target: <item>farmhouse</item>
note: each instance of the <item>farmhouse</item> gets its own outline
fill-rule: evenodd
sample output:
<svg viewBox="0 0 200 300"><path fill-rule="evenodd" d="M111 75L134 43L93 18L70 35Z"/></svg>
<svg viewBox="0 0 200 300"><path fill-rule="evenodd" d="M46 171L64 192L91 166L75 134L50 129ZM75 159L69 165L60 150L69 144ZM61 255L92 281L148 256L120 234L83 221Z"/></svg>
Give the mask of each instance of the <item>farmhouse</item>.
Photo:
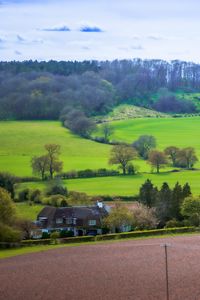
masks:
<svg viewBox="0 0 200 300"><path fill-rule="evenodd" d="M37 221L35 223L38 229L33 237L37 238L41 237L43 232L51 233L53 231L67 231L72 232L74 236L91 235L102 234L102 221L104 217L108 215L108 210L106 206L100 202L97 202L97 204L93 206L85 206L63 207L59 208L48 206L44 207L37 217Z"/></svg>

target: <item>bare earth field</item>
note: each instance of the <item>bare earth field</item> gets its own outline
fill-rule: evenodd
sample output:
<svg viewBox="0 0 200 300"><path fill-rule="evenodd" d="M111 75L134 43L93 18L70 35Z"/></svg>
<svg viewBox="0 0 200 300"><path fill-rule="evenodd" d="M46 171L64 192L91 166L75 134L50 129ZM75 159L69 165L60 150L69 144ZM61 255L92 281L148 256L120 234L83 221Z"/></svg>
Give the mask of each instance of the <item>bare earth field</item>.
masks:
<svg viewBox="0 0 200 300"><path fill-rule="evenodd" d="M87 245L76 247L68 247L32 254L18 256L6 259L0 261L0 300L30 300L35 299L52 300L50 299L76 300L80 299L85 300L98 300L102 299L117 300L124 300L128 299L141 300L166 300L165 268L165 260L163 243L169 243L168 251L169 269L169 300L200 300L200 236L196 236L156 239L152 239L125 241L93 245Z"/></svg>

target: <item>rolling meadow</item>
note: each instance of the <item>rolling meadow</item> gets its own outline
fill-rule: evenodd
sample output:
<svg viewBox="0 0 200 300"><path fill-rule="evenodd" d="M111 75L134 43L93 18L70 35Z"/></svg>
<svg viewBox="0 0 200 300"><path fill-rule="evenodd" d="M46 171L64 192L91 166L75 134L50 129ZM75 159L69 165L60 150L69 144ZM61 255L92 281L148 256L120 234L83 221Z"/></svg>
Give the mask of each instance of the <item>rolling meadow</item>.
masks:
<svg viewBox="0 0 200 300"><path fill-rule="evenodd" d="M32 156L44 154L43 146L48 143L55 143L61 145L61 159L64 163L64 167L63 171L104 168L117 168L108 164L110 150L111 146L84 139L72 134L58 122L52 121L6 121L0 123L0 170L8 172L18 176L32 176L32 172L30 163ZM200 160L200 117L187 117L183 118L144 118L116 121L110 122L114 128L114 133L111 139L131 143L141 135L147 134L155 136L157 143L157 148L161 150L168 146L186 147L190 146L194 147ZM178 181L183 184L188 181L192 188L193 193L200 194L200 170L188 171L171 172L172 168L169 166L162 169L160 174L152 174L151 166L143 160L137 159L134 163L139 166L139 174L132 176L101 177L95 178L63 180L69 190L74 190L86 193L90 195L106 195L127 196L136 195L141 184L149 177L155 185L159 186L165 181L172 185ZM44 189L46 183L40 182L28 182L19 185L16 189L21 189L25 187ZM194 166L198 169L200 166L200 161Z"/></svg>

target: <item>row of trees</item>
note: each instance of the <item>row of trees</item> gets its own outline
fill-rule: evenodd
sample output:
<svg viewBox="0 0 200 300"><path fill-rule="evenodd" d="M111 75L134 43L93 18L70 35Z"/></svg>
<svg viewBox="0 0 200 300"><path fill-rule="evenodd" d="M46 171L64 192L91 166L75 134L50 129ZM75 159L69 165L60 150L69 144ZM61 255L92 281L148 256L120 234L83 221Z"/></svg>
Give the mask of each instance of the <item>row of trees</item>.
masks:
<svg viewBox="0 0 200 300"><path fill-rule="evenodd" d="M177 182L173 188L171 189L167 183L163 183L160 189L154 186L150 180L148 180L140 187L139 194L139 203L136 202L131 208L126 207L121 201L117 201L110 213L105 219L104 222L105 226L116 232L122 231L123 227L128 225L135 230L139 230L168 227L190 226L192 225L199 226L200 222L200 197L192 197L191 190L187 182L183 187Z"/></svg>
<svg viewBox="0 0 200 300"><path fill-rule="evenodd" d="M114 105L126 102L141 106L153 108L161 111L181 113L196 111L196 107L191 102L184 99L176 99L174 96L159 90L164 88L170 91L182 90L191 92L200 90L200 65L179 61L173 61L170 63L160 60L145 60L136 59L132 60L116 60L111 62L107 61L101 62L95 61L73 62L57 62L53 61L47 62L28 61L22 62L0 62L0 119L58 119L73 109L77 109L85 113L86 116L91 116L108 113ZM160 94L160 97L156 103L152 99L152 95L156 93Z"/></svg>
<svg viewBox="0 0 200 300"><path fill-rule="evenodd" d="M173 146L166 148L164 152L156 150L152 150L148 151L147 162L151 164L152 168L155 168L157 173L159 173L161 168L168 164L168 156L171 160L173 166L186 168L191 169L198 160L197 156L196 156L194 148L190 147L179 149ZM138 169L131 161L138 157L138 153L135 148L130 146L120 144L122 145L116 145L111 149L111 153L110 157L109 162L112 166L114 164L119 165L119 168L122 169L123 175L127 174L135 174ZM178 149L177 150L175 155L174 149ZM145 157L147 155L145 151Z"/></svg>

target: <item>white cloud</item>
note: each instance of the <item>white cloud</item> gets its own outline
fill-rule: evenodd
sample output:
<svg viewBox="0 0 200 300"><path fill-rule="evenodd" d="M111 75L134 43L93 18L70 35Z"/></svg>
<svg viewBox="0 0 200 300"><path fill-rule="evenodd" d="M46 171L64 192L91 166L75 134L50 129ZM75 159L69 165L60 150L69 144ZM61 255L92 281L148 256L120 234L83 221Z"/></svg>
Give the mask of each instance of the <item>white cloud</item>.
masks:
<svg viewBox="0 0 200 300"><path fill-rule="evenodd" d="M200 2L196 0L170 0L166 1L154 0L142 0L138 1L128 0L123 1L119 0L66 0L45 0L41 1L37 0L6 0L0 7L0 20L3 25L0 29L0 35L3 40L3 44L0 39L0 45L4 44L5 50L1 48L1 58L8 60L16 59L16 54L13 49L17 49L22 55L18 55L19 59L55 59L59 60L64 59L69 60L100 59L133 58L138 55L142 58L182 59L196 61L200 61L198 50L200 46L199 32L200 22L199 16ZM88 27L83 32L79 32L83 27ZM66 32L69 27L70 33Z"/></svg>

